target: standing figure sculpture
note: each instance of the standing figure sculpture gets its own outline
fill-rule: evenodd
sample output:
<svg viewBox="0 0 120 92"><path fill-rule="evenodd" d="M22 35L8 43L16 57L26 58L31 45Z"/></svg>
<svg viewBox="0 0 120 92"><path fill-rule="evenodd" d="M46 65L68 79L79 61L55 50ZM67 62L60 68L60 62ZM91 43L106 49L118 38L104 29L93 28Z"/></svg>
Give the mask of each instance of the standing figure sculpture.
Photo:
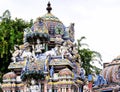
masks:
<svg viewBox="0 0 120 92"><path fill-rule="evenodd" d="M39 39L37 39L37 43L35 47L35 54L37 58L39 58L41 53L42 53L43 48L44 49Z"/></svg>
<svg viewBox="0 0 120 92"><path fill-rule="evenodd" d="M71 23L69 27L69 38L72 40L70 41L74 41L74 23Z"/></svg>
<svg viewBox="0 0 120 92"><path fill-rule="evenodd" d="M50 77L53 77L54 71L54 67L52 66L50 70Z"/></svg>
<svg viewBox="0 0 120 92"><path fill-rule="evenodd" d="M80 68L80 75L81 79L83 79L84 81L85 77L85 72L84 68Z"/></svg>
<svg viewBox="0 0 120 92"><path fill-rule="evenodd" d="M48 70L48 65L49 61L48 63L49 59L49 56L47 56L47 57L44 64L44 72L47 72Z"/></svg>

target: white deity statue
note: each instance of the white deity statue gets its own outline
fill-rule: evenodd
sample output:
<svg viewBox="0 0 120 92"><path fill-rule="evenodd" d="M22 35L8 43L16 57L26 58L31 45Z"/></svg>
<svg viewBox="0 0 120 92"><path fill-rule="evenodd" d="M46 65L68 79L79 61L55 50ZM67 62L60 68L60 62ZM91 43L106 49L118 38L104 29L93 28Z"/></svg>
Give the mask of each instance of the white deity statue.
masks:
<svg viewBox="0 0 120 92"><path fill-rule="evenodd" d="M30 92L40 92L40 89L38 85L37 86L34 79L31 80Z"/></svg>
<svg viewBox="0 0 120 92"><path fill-rule="evenodd" d="M40 57L39 56L42 52L42 51L44 48L39 39L37 39L37 44L35 46L35 51L36 57Z"/></svg>
<svg viewBox="0 0 120 92"><path fill-rule="evenodd" d="M60 50L62 57L62 59L64 59L64 55L68 53L68 48L66 44L66 43L65 41L61 47L60 46Z"/></svg>

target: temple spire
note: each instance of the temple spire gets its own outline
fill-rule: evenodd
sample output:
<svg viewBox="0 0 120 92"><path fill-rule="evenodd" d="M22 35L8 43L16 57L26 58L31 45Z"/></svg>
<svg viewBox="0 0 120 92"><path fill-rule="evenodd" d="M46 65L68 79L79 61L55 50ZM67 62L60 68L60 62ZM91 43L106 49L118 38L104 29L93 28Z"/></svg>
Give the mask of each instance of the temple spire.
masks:
<svg viewBox="0 0 120 92"><path fill-rule="evenodd" d="M49 1L47 5L48 7L45 9L49 12L47 13L50 13L52 9L51 6L50 2Z"/></svg>

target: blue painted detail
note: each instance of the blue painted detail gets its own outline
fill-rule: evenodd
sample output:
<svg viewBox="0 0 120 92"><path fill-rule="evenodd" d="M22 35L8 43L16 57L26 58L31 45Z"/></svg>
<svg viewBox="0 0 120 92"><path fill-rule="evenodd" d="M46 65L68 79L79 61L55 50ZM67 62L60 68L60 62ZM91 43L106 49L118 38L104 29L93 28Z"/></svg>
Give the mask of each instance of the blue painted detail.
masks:
<svg viewBox="0 0 120 92"><path fill-rule="evenodd" d="M91 74L89 74L88 77L88 81L93 81L93 78Z"/></svg>
<svg viewBox="0 0 120 92"><path fill-rule="evenodd" d="M95 86L98 86L107 84L107 81L102 77L104 76L98 75L97 76L95 83L94 81Z"/></svg>
<svg viewBox="0 0 120 92"><path fill-rule="evenodd" d="M50 70L50 76L53 77L54 71L54 67L52 66Z"/></svg>
<svg viewBox="0 0 120 92"><path fill-rule="evenodd" d="M84 81L85 77L85 70L82 68L81 67L80 74L81 79L83 79Z"/></svg>

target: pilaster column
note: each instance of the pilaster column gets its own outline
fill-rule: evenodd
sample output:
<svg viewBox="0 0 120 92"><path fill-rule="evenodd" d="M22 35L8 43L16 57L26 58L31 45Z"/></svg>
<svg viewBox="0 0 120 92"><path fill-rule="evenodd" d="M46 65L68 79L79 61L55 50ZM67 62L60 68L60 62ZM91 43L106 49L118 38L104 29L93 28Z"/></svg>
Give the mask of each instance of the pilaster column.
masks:
<svg viewBox="0 0 120 92"><path fill-rule="evenodd" d="M47 92L47 81L45 81L44 84L44 92Z"/></svg>
<svg viewBox="0 0 120 92"><path fill-rule="evenodd" d="M12 90L12 92L15 92L15 90Z"/></svg>
<svg viewBox="0 0 120 92"><path fill-rule="evenodd" d="M48 51L48 43L46 43L45 46L45 51Z"/></svg>
<svg viewBox="0 0 120 92"><path fill-rule="evenodd" d="M71 87L69 87L68 90L68 92L72 92Z"/></svg>
<svg viewBox="0 0 120 92"><path fill-rule="evenodd" d="M74 92L74 90L75 89L71 88L71 92Z"/></svg>
<svg viewBox="0 0 120 92"><path fill-rule="evenodd" d="M49 92L52 92L52 89L50 87Z"/></svg>
<svg viewBox="0 0 120 92"><path fill-rule="evenodd" d="M64 92L66 92L66 86L64 89Z"/></svg>
<svg viewBox="0 0 120 92"><path fill-rule="evenodd" d="M64 89L62 87L62 92L64 92Z"/></svg>
<svg viewBox="0 0 120 92"><path fill-rule="evenodd" d="M41 92L41 84L39 80L39 88L40 92Z"/></svg>
<svg viewBox="0 0 120 92"><path fill-rule="evenodd" d="M61 92L61 88L59 86L58 91L59 92Z"/></svg>

